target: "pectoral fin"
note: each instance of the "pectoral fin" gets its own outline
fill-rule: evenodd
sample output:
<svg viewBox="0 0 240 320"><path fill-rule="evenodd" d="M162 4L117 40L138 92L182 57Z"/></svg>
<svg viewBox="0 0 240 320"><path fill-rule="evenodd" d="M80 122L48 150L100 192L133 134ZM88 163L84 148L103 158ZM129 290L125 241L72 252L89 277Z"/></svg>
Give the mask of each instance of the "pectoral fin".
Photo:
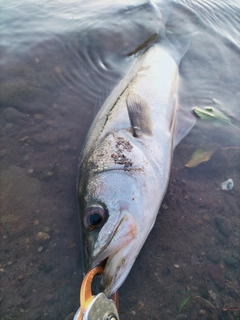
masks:
<svg viewBox="0 0 240 320"><path fill-rule="evenodd" d="M134 138L135 137L140 137L143 135L147 135L151 136L152 134L152 123L149 110L149 107L147 103L142 97L135 93L132 92L131 91L127 97L127 107L130 120L133 131Z"/></svg>

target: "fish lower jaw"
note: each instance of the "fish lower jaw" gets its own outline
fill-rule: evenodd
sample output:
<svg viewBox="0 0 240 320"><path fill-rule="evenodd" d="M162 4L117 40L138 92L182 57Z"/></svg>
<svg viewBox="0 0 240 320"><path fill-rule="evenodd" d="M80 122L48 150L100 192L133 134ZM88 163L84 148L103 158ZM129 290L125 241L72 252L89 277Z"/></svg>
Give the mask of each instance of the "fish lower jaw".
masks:
<svg viewBox="0 0 240 320"><path fill-rule="evenodd" d="M97 289L95 288L98 292L103 292L109 296L109 298L111 294L115 293L115 291L113 292L108 289L111 287L111 283L114 282L112 278L107 275L106 274L105 270L106 268L108 269L109 267L107 262L112 260L116 253L117 252L113 253L108 257L104 258L103 260L97 259L92 262L88 268L87 267L88 272L93 269L99 267L103 268L104 271L103 272L101 275L101 281L100 281ZM102 280L107 278L108 280L109 278L108 285L105 284L105 281Z"/></svg>
<svg viewBox="0 0 240 320"><path fill-rule="evenodd" d="M110 272L109 274L108 269L112 270L111 265L112 262L117 253L115 253L110 256L101 263L101 265L103 265L104 270L100 284L100 289L109 297L117 291L119 287L117 278L118 276L118 267L114 273Z"/></svg>
<svg viewBox="0 0 240 320"><path fill-rule="evenodd" d="M109 297L117 291L121 286L125 280L130 271L135 260L137 255L132 253L132 247L131 245L128 247L121 248L114 253L110 255L107 259L102 276L100 284L103 292Z"/></svg>
<svg viewBox="0 0 240 320"><path fill-rule="evenodd" d="M103 268L103 272L101 276L101 279L99 289L100 291L105 293L109 297L117 291L121 284L119 286L119 270L121 274L121 269L124 268L125 260L122 256L121 252L123 251L123 248L118 248L116 251L109 253L109 256L104 255L104 253L98 257L94 260L92 262L89 268L88 269L89 271L94 268L98 267L102 267Z"/></svg>

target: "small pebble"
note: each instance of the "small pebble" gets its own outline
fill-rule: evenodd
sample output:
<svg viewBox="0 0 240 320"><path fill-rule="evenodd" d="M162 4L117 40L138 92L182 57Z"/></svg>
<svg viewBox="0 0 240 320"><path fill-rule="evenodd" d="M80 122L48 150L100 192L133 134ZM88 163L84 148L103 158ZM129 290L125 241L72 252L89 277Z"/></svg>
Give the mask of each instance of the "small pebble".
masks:
<svg viewBox="0 0 240 320"><path fill-rule="evenodd" d="M138 310L140 310L144 307L144 303L141 301L139 301L138 304Z"/></svg>
<svg viewBox="0 0 240 320"><path fill-rule="evenodd" d="M202 218L205 222L209 222L210 220L210 218L208 214L204 214Z"/></svg>
<svg viewBox="0 0 240 320"><path fill-rule="evenodd" d="M234 185L233 180L231 179L229 179L221 183L221 189L224 190L229 191L233 189Z"/></svg>
<svg viewBox="0 0 240 320"><path fill-rule="evenodd" d="M206 310L202 309L201 309L198 311L199 315L205 315L206 314Z"/></svg>
<svg viewBox="0 0 240 320"><path fill-rule="evenodd" d="M34 118L39 119L37 120L41 120L45 118L46 117L42 114L36 113L38 114L34 114Z"/></svg>
<svg viewBox="0 0 240 320"><path fill-rule="evenodd" d="M233 258L235 257L229 256L225 258L225 263L229 266L233 267L237 266L238 262L237 259Z"/></svg>
<svg viewBox="0 0 240 320"><path fill-rule="evenodd" d="M19 141L23 141L23 142L28 140L29 139L29 135L28 137L27 135L19 139Z"/></svg>
<svg viewBox="0 0 240 320"><path fill-rule="evenodd" d="M178 269L180 267L178 266L180 265L176 264L173 266Z"/></svg>
<svg viewBox="0 0 240 320"><path fill-rule="evenodd" d="M63 69L61 67L57 66L54 68L54 70L57 74L61 74L63 71Z"/></svg>
<svg viewBox="0 0 240 320"><path fill-rule="evenodd" d="M200 291L198 290L200 289L196 286L192 286L191 289L191 291L196 292Z"/></svg>
<svg viewBox="0 0 240 320"><path fill-rule="evenodd" d="M211 290L208 291L208 292L211 298L215 301L217 298L216 294Z"/></svg>
<svg viewBox="0 0 240 320"><path fill-rule="evenodd" d="M48 234L44 232L39 232L37 235L36 240L39 241L44 242L49 240L50 238L49 234Z"/></svg>
<svg viewBox="0 0 240 320"><path fill-rule="evenodd" d="M223 271L221 268L221 265L215 264L216 265L212 265L209 269L209 275L210 277L217 286L221 289L223 289L225 286L225 280L224 276Z"/></svg>
<svg viewBox="0 0 240 320"><path fill-rule="evenodd" d="M52 300L53 296L52 294L48 293L46 293L44 297L45 302L50 302Z"/></svg>
<svg viewBox="0 0 240 320"><path fill-rule="evenodd" d="M39 253L43 251L43 247L41 246L40 247L39 246L37 250Z"/></svg>
<svg viewBox="0 0 240 320"><path fill-rule="evenodd" d="M196 226L199 226L203 224L203 220L199 219L197 219L196 222Z"/></svg>
<svg viewBox="0 0 240 320"><path fill-rule="evenodd" d="M215 223L215 224L219 232L222 234L227 238L230 236L231 232L231 227L229 223L226 219L222 218L215 217L217 218L214 219Z"/></svg>

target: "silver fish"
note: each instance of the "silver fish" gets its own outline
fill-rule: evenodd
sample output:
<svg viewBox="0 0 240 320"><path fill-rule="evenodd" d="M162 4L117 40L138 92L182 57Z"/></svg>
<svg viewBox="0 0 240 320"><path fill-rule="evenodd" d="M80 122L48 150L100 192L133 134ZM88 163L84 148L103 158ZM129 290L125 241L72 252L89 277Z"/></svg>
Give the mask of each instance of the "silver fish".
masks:
<svg viewBox="0 0 240 320"><path fill-rule="evenodd" d="M176 54L176 50L170 46L154 45L138 56L137 61L130 71L113 91L100 110L90 129L82 153L79 169L79 183L78 188L79 204L83 229L83 244L85 252L86 271L105 261L105 268L101 283L104 292L109 296L121 286L127 276L147 237L153 226L168 185L173 149L173 143L178 102L178 81L179 77L178 64L184 52Z"/></svg>

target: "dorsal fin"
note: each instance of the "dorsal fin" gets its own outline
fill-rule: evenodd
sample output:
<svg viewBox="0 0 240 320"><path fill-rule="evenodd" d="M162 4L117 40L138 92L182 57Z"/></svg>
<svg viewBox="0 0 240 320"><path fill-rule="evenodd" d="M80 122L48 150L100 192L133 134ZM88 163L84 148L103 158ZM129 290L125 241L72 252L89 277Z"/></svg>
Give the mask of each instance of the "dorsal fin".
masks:
<svg viewBox="0 0 240 320"><path fill-rule="evenodd" d="M134 138L135 137L140 137L143 135L152 135L152 123L149 111L149 107L146 101L139 95L133 92L130 92L127 97L127 107L130 120L133 131Z"/></svg>

